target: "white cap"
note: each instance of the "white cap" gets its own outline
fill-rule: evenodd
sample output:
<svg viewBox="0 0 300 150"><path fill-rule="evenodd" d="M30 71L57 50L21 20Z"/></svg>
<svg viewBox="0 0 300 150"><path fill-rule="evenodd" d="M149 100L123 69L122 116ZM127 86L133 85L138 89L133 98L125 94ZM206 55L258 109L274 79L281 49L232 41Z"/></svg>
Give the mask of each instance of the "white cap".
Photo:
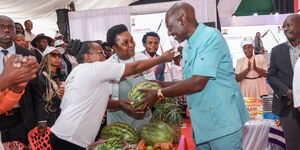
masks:
<svg viewBox="0 0 300 150"><path fill-rule="evenodd" d="M60 45L64 44L64 41L60 40L56 40L54 43L55 48L56 47Z"/></svg>
<svg viewBox="0 0 300 150"><path fill-rule="evenodd" d="M65 37L60 33L56 33L55 38L60 37L60 36Z"/></svg>
<svg viewBox="0 0 300 150"><path fill-rule="evenodd" d="M48 54L55 50L59 51L60 54L64 54L65 52L65 50L64 49L60 47L56 47L48 46L43 53L42 52L43 57Z"/></svg>
<svg viewBox="0 0 300 150"><path fill-rule="evenodd" d="M248 36L247 37L243 37L241 41L241 45L242 49L245 45L251 44L254 45L254 39L253 41L252 37Z"/></svg>

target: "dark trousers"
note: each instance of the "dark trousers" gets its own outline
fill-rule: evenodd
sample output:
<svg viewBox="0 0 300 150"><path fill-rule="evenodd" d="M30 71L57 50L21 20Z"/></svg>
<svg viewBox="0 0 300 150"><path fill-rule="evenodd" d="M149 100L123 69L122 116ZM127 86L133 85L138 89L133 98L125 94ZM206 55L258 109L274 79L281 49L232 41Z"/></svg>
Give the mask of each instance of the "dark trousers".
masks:
<svg viewBox="0 0 300 150"><path fill-rule="evenodd" d="M52 148L52 150L87 150L84 148L69 142L61 139L56 136L56 135L51 132L50 135L50 144Z"/></svg>
<svg viewBox="0 0 300 150"><path fill-rule="evenodd" d="M286 142L286 146L287 150L300 150L300 116L298 110L294 108L289 112L288 116L284 117L280 117L280 119L281 125L283 129Z"/></svg>
<svg viewBox="0 0 300 150"><path fill-rule="evenodd" d="M2 136L1 138L2 142L19 141L26 145L30 144L29 143L28 140L27 135L29 131L26 128L22 120L21 122L17 124L17 125L1 131L1 136Z"/></svg>

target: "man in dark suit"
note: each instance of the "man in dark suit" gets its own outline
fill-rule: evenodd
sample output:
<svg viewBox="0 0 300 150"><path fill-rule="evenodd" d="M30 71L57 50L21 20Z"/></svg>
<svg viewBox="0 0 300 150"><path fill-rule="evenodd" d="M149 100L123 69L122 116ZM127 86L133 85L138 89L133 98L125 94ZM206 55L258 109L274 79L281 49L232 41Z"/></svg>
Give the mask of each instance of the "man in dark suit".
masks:
<svg viewBox="0 0 300 150"><path fill-rule="evenodd" d="M293 106L293 93L292 89L293 75L293 69L296 62L300 54L300 15L294 14L287 17L283 23L284 33L288 40L288 41L277 46L272 49L271 54L270 66L268 70L268 79L269 83L274 91L273 106L273 113L280 117L281 125L283 129L286 142L287 150L300 150L300 116L296 109Z"/></svg>
<svg viewBox="0 0 300 150"><path fill-rule="evenodd" d="M37 77L36 79L31 80L25 88L25 92L17 105L16 105L10 110L5 113L0 114L0 128L2 136L2 142L11 141L20 141L25 144L28 144L27 136L28 132L32 129L38 124L38 129L41 135L45 131L46 127L46 116L44 108L45 104L40 90L40 83ZM0 15L0 72L2 72L3 62L3 57L7 55L8 56L12 54L20 54L24 56L28 56L33 54L28 50L23 48L15 45L13 41L15 37L15 28L13 20L9 17Z"/></svg>
<svg viewBox="0 0 300 150"><path fill-rule="evenodd" d="M145 50L141 52L150 58L160 56L157 54L158 46L159 48L160 38L157 33L153 32L149 32L145 34L142 39L143 45L145 48ZM162 63L152 68L155 74L156 80L160 81L164 81L164 77L165 63Z"/></svg>
<svg viewBox="0 0 300 150"><path fill-rule="evenodd" d="M39 64L40 64L43 58L42 54L47 47L48 46L49 46L52 41L52 39L44 34L42 33L40 34L39 34L31 41L31 45L36 48L31 52L36 56L36 57Z"/></svg>

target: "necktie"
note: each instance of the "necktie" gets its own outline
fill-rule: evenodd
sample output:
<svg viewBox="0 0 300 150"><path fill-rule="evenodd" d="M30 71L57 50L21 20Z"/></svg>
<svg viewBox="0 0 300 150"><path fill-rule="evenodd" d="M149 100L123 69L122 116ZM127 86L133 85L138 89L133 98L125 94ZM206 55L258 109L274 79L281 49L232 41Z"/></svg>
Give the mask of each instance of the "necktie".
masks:
<svg viewBox="0 0 300 150"><path fill-rule="evenodd" d="M5 54L4 55L2 59L2 64L0 64L0 74L2 72L4 64L4 56L7 56L8 52L8 50L4 49L3 50L2 48L1 53ZM1 60L0 59L0 61L1 61Z"/></svg>
<svg viewBox="0 0 300 150"><path fill-rule="evenodd" d="M3 56L7 56L8 52L8 50L4 49L0 51L5 55Z"/></svg>

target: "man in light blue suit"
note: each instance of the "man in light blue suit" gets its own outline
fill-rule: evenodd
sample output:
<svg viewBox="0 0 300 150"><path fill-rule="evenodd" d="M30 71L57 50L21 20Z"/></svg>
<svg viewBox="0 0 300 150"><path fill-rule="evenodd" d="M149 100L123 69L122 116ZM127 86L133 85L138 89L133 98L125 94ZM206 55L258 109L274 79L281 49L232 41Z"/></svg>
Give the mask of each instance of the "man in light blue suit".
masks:
<svg viewBox="0 0 300 150"><path fill-rule="evenodd" d="M178 2L170 8L166 14L166 23L168 30L168 34L174 37L180 43L187 39L183 52L183 70L184 80L176 82L159 82L162 88L161 90L142 89L141 92L147 93L146 98L139 104L145 104L144 109L150 109L156 103L166 97L170 97L186 95L187 99L187 104L189 108L192 127L192 133L195 143L196 150L242 150L242 130L245 122L249 120L249 116L244 103L237 81L236 82L228 46L225 40L217 29L209 27L197 22L194 9L190 4L182 2Z"/></svg>

